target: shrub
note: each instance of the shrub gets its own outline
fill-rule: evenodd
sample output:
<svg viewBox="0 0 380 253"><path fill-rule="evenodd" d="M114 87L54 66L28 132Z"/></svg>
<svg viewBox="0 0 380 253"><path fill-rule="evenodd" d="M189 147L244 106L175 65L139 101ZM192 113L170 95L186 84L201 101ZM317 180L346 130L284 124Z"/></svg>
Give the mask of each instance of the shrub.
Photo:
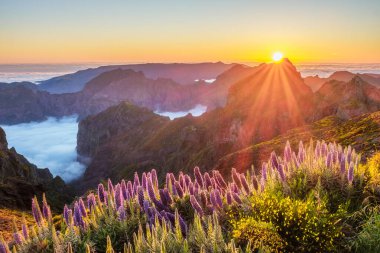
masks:
<svg viewBox="0 0 380 253"><path fill-rule="evenodd" d="M247 245L252 252L256 252L261 249L265 249L265 251L272 252L283 252L285 248L286 243L280 236L277 232L274 226L270 223L265 222L257 221L251 217L243 218L237 221L234 225L233 232L232 230L233 237L236 241L237 245L241 246L246 249Z"/></svg>

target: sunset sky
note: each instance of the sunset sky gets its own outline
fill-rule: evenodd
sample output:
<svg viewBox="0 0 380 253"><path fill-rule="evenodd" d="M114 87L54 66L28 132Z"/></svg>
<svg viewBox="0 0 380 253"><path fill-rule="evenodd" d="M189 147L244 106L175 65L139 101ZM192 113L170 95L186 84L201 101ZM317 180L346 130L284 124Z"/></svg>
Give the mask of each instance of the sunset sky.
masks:
<svg viewBox="0 0 380 253"><path fill-rule="evenodd" d="M137 1L119 0L106 1L84 0L79 1L33 0L0 0L0 63L59 63L82 62L187 62L214 61L239 62L256 62L269 61L273 52L280 51L295 62L338 62L363 63L380 62L380 0L347 1L342 0L318 1L238 1L209 1L205 0L177 1Z"/></svg>

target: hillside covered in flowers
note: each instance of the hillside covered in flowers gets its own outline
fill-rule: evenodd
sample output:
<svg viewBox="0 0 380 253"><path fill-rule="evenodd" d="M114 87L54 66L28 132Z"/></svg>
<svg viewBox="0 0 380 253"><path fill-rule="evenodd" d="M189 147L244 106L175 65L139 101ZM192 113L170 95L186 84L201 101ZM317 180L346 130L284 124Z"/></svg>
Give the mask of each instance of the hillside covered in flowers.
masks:
<svg viewBox="0 0 380 253"><path fill-rule="evenodd" d="M17 252L169 252L380 252L380 154L375 154L367 163L361 163L361 157L350 146L343 147L335 143L317 142L310 141L308 145L301 143L294 149L287 143L282 154L271 153L270 157L261 166L245 173L232 169L230 175L224 176L217 170L204 173L196 166L192 175L181 173L177 175L167 173L165 182L160 182L154 169L141 175L135 174L133 181L123 180L115 185L110 181L98 184L97 189L77 199L74 203L66 205L62 215L53 216L45 198L40 202L36 197L32 201L32 211L35 221L34 225L14 226L13 240L10 244L1 239L0 253Z"/></svg>

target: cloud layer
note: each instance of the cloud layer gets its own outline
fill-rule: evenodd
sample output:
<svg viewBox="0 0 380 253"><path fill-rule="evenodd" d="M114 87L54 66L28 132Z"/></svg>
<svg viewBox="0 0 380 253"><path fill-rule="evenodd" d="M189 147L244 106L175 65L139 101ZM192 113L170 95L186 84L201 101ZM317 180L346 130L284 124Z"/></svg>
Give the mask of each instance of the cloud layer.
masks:
<svg viewBox="0 0 380 253"><path fill-rule="evenodd" d="M67 182L79 177L84 173L85 166L77 161L76 143L77 141L78 123L76 122L77 116L71 116L60 119L50 118L43 122L38 123L34 122L8 126L2 126L6 133L8 142L10 147L15 147L18 153L23 155L32 163L36 165L40 168L49 168L51 172L54 176L59 175Z"/></svg>
<svg viewBox="0 0 380 253"><path fill-rule="evenodd" d="M170 112L163 112L155 111L155 113L160 115L162 116L166 116L170 118L172 120L176 118L183 117L190 113L191 114L195 117L201 115L207 111L207 106L202 105L198 104L200 105L197 105L192 109L188 111Z"/></svg>

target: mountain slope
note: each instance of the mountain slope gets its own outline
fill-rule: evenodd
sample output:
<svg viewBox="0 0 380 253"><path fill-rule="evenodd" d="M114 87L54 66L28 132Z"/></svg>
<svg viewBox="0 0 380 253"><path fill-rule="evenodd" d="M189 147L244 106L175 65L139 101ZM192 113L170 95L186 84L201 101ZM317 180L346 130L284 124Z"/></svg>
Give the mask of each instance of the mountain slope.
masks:
<svg viewBox="0 0 380 253"><path fill-rule="evenodd" d="M258 166L269 157L270 152L274 150L281 153L284 145L288 140L294 148L297 148L299 141L308 142L311 138L315 140L324 140L327 142L336 142L343 145L350 145L362 154L363 159L370 157L380 148L380 112L374 112L374 113L362 115L349 120L343 120L335 116L327 117L309 125L290 130L285 133L267 141L256 143L248 147L227 155L219 160L216 164L214 168L225 170L234 167L241 171L244 171L253 165Z"/></svg>
<svg viewBox="0 0 380 253"><path fill-rule="evenodd" d="M141 118L131 112L142 109L135 108L131 111L131 105L122 104L105 111L95 116L85 119L79 127L78 151L85 150L90 146L94 146L92 136L102 136L105 131L108 135L106 140L98 146L95 152L84 153L91 156L92 160L87 169L83 179L83 185L92 186L101 178L111 177L117 179L124 177L131 177L134 171L140 171L156 167L161 174L173 168L191 168L197 165L210 169L222 156L240 149L255 142L269 139L293 127L302 125L311 120L314 106L312 92L303 82L301 76L290 62L285 61L280 64L264 64L254 69L242 80L233 85L230 89L226 106L209 112L199 117L188 116L156 125L149 124L147 120L140 122ZM134 134L137 130L132 126L136 120L143 126L148 125L153 129L139 134ZM124 120L127 124L112 124ZM99 179L91 175L102 175Z"/></svg>

